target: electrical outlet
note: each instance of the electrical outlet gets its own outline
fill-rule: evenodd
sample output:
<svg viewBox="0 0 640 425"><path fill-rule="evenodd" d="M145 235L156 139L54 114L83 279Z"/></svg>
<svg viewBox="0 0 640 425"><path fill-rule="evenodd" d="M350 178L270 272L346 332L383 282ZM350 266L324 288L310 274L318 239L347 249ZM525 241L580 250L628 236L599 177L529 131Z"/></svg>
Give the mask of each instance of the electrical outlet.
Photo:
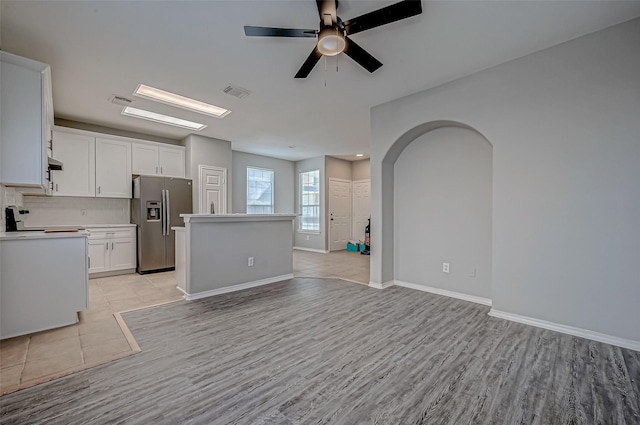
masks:
<svg viewBox="0 0 640 425"><path fill-rule="evenodd" d="M254 257L248 257L248 266L250 267L254 266Z"/></svg>
<svg viewBox="0 0 640 425"><path fill-rule="evenodd" d="M476 276L476 269L475 268L471 270L473 271L471 271L469 276L475 278Z"/></svg>
<svg viewBox="0 0 640 425"><path fill-rule="evenodd" d="M81 209L81 214L82 216L86 216L87 214L87 210L83 209L82 211Z"/></svg>
<svg viewBox="0 0 640 425"><path fill-rule="evenodd" d="M442 271L445 273L449 273L450 272L449 263L443 263Z"/></svg>
<svg viewBox="0 0 640 425"><path fill-rule="evenodd" d="M309 241L310 239L309 235L306 235L306 240Z"/></svg>

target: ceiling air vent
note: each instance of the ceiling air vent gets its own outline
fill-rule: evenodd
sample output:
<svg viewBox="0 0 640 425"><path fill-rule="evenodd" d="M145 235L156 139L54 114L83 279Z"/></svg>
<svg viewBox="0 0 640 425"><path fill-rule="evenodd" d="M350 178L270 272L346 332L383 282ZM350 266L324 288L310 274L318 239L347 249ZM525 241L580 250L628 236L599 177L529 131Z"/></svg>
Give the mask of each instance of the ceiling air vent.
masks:
<svg viewBox="0 0 640 425"><path fill-rule="evenodd" d="M127 98L123 96L115 95L114 93L109 99L110 102L117 105L122 106L128 106L133 103L133 100Z"/></svg>
<svg viewBox="0 0 640 425"><path fill-rule="evenodd" d="M249 95L250 91L241 87L233 85L232 86L231 84L221 90L224 92L230 95L240 99L245 97Z"/></svg>

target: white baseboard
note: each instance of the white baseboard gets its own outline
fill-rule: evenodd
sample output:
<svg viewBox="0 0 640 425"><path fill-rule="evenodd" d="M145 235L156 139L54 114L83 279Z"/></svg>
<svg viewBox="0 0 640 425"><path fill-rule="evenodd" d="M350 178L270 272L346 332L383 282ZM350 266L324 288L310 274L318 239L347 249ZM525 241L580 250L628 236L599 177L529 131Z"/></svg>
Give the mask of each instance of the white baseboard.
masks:
<svg viewBox="0 0 640 425"><path fill-rule="evenodd" d="M395 281L391 280L383 283L378 283L370 281L369 284L370 287L377 289L384 289L395 285Z"/></svg>
<svg viewBox="0 0 640 425"><path fill-rule="evenodd" d="M291 273L289 274L273 277L245 283L214 289L192 294L186 293L185 291L181 290L184 294L184 300L194 300L208 297L216 295L238 291L255 287L273 283L291 279L295 276Z"/></svg>
<svg viewBox="0 0 640 425"><path fill-rule="evenodd" d="M293 248L294 250L298 250L312 252L321 253L325 254L329 253L329 251L317 249L302 247L294 246Z"/></svg>
<svg viewBox="0 0 640 425"><path fill-rule="evenodd" d="M584 329L533 318L497 310L492 308L489 313L490 316L520 323L550 330L570 335L584 338L617 346L637 351L640 351L640 341L630 340L609 335Z"/></svg>
<svg viewBox="0 0 640 425"><path fill-rule="evenodd" d="M449 297L480 304L490 306L492 305L492 300L488 298L485 298L448 290L428 286L424 285L401 281L396 280L394 285L413 289L418 290L435 294Z"/></svg>

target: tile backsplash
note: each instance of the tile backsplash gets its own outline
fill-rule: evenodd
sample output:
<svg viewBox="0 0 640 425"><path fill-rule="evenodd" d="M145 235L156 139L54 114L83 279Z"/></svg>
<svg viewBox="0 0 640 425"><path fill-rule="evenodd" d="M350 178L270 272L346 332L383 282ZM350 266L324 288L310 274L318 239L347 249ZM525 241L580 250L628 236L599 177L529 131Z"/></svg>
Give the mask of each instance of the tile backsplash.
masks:
<svg viewBox="0 0 640 425"><path fill-rule="evenodd" d="M26 227L65 225L69 226L96 224L128 224L130 220L130 199L102 198L62 197L43 197L23 196L23 207L30 212L22 216Z"/></svg>

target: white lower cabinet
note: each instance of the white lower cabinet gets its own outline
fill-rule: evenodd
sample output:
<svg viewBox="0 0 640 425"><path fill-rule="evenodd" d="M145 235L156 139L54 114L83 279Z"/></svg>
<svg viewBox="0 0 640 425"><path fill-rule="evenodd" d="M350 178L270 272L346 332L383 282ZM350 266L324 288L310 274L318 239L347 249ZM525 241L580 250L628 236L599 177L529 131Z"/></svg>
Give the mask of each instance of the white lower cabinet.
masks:
<svg viewBox="0 0 640 425"><path fill-rule="evenodd" d="M136 269L136 236L135 227L125 227L119 228L111 227L109 228L90 228L86 229L90 232L88 247L89 257L89 274L124 270Z"/></svg>
<svg viewBox="0 0 640 425"><path fill-rule="evenodd" d="M8 338L77 323L77 312L88 309L87 246L86 236L78 234L23 236L8 235L0 238L0 266L2 282L0 286L0 339Z"/></svg>

